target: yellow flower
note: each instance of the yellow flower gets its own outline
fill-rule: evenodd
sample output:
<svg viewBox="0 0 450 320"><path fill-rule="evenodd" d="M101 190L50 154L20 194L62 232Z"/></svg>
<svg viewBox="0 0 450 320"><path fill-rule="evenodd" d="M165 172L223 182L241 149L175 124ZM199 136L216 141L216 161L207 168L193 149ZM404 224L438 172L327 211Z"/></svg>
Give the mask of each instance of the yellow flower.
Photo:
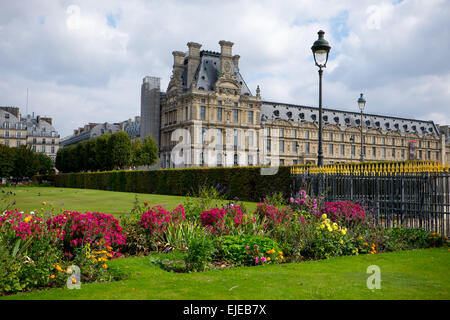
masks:
<svg viewBox="0 0 450 320"><path fill-rule="evenodd" d="M46 205L46 202L44 201L43 200L42 205Z"/></svg>
<svg viewBox="0 0 450 320"><path fill-rule="evenodd" d="M323 218L324 220L328 217L327 216L326 214L322 214L321 218L322 216L322 220Z"/></svg>
<svg viewBox="0 0 450 320"><path fill-rule="evenodd" d="M360 250L357 248L354 250L357 252Z"/></svg>
<svg viewBox="0 0 450 320"><path fill-rule="evenodd" d="M341 239L340 242L342 245L344 241Z"/></svg>
<svg viewBox="0 0 450 320"><path fill-rule="evenodd" d="M64 270L59 266L61 265L56 265L56 270L61 272L62 271Z"/></svg>
<svg viewBox="0 0 450 320"><path fill-rule="evenodd" d="M105 270L106 268L107 270L108 266L107 264L103 264L102 266ZM268 259L270 259L269 257Z"/></svg>
<svg viewBox="0 0 450 320"><path fill-rule="evenodd" d="M267 257L267 261L270 261L272 259L269 257Z"/></svg>
<svg viewBox="0 0 450 320"><path fill-rule="evenodd" d="M72 278L72 284L76 284L76 278Z"/></svg>
<svg viewBox="0 0 450 320"><path fill-rule="evenodd" d="M364 238L361 236L359 236L358 239L361 240Z"/></svg>
<svg viewBox="0 0 450 320"><path fill-rule="evenodd" d="M52 279L56 278L55 277L55 275L53 274L49 277Z"/></svg>
<svg viewBox="0 0 450 320"><path fill-rule="evenodd" d="M32 218L31 216L27 216L24 220L24 222L28 223Z"/></svg>
<svg viewBox="0 0 450 320"><path fill-rule="evenodd" d="M328 231L332 232L333 231L331 227L329 225L327 229L328 229Z"/></svg>
<svg viewBox="0 0 450 320"><path fill-rule="evenodd" d="M279 255L283 255L283 252L281 251L278 252Z"/></svg>
<svg viewBox="0 0 450 320"><path fill-rule="evenodd" d="M346 235L347 231L346 227L345 229L344 227L341 231L343 235Z"/></svg>
<svg viewBox="0 0 450 320"><path fill-rule="evenodd" d="M333 223L333 229L336 230L338 229L338 225L335 223Z"/></svg>
<svg viewBox="0 0 450 320"><path fill-rule="evenodd" d="M323 225L322 223L320 226L320 229L324 229L325 227L324 223Z"/></svg>

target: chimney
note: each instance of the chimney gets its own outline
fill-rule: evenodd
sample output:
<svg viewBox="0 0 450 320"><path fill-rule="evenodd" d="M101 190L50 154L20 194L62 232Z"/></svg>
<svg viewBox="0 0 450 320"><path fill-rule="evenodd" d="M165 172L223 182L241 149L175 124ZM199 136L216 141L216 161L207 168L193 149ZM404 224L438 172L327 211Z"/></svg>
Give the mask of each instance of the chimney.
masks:
<svg viewBox="0 0 450 320"><path fill-rule="evenodd" d="M193 42L188 42L187 45L189 49L188 65L187 76L187 82L186 84L187 88L190 88L193 82L195 74L196 71L200 62L200 52L201 44L200 44Z"/></svg>
<svg viewBox="0 0 450 320"><path fill-rule="evenodd" d="M178 51L173 51L172 54L174 59L172 75L171 79L171 83L173 80L175 85L176 84L181 90L182 88L182 82L183 84L182 78L184 67L185 53Z"/></svg>
<svg viewBox="0 0 450 320"><path fill-rule="evenodd" d="M229 76L232 72L232 61L233 57L232 56L232 47L234 43L228 41L222 40L219 43L221 47L221 57L220 55L221 63L221 72L225 74L229 74Z"/></svg>
<svg viewBox="0 0 450 320"><path fill-rule="evenodd" d="M174 58L174 62L173 67L183 67L184 63L185 55L186 54L180 51L173 51L172 54Z"/></svg>
<svg viewBox="0 0 450 320"><path fill-rule="evenodd" d="M238 55L234 55L233 58L233 62L237 70L239 70L239 62L240 56Z"/></svg>
<svg viewBox="0 0 450 320"><path fill-rule="evenodd" d="M46 117L41 117L40 119L44 121L45 121L51 125L52 125L52 118Z"/></svg>

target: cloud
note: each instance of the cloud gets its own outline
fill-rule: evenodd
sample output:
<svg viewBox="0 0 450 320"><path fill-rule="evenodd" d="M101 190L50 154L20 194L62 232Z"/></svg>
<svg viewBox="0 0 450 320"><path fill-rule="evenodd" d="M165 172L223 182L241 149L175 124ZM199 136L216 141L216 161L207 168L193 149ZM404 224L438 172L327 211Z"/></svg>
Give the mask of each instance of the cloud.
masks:
<svg viewBox="0 0 450 320"><path fill-rule="evenodd" d="M445 61L450 45L450 36L447 23L450 17L449 7L445 1L437 0L422 1L416 0L374 2L370 1L310 1L288 0L281 3L270 1L185 1L141 0L119 1L102 0L44 1L31 0L26 2L1 2L0 8L0 105L19 105L25 115L26 87L30 93L29 112L33 111L53 117L56 128L65 136L71 134L74 129L88 122L123 121L140 113L140 85L143 77L149 75L161 77L162 90L167 87L173 62L171 52L175 50L187 51L186 43L190 41L200 42L205 50L220 51L218 40L228 40L234 42L233 52L240 55L240 70L253 93L260 84L262 99L306 105L318 105L318 77L310 47L317 37L317 31L323 29L332 48L329 62L324 74L324 105L347 110L357 110L356 100L362 91L367 98L367 112L422 119L431 119L439 123L448 123L450 65Z"/></svg>

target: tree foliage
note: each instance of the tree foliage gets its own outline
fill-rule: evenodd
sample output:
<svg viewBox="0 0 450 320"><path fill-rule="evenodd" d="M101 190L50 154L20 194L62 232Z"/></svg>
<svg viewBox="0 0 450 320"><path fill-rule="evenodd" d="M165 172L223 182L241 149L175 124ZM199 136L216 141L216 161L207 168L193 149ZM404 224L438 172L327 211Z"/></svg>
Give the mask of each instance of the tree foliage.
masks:
<svg viewBox="0 0 450 320"><path fill-rule="evenodd" d="M151 136L146 137L142 144L139 140L131 141L130 137L124 131L120 131L113 134L106 134L99 137L80 142L79 144L64 147L58 150L56 161L56 167L59 171L66 172L93 171L106 171L123 168L129 166L133 166L152 165L156 163L158 156L158 146Z"/></svg>
<svg viewBox="0 0 450 320"><path fill-rule="evenodd" d="M5 177L10 176L11 172L13 171L14 165L13 156L13 152L12 148L10 148L2 144L0 144L0 177Z"/></svg>

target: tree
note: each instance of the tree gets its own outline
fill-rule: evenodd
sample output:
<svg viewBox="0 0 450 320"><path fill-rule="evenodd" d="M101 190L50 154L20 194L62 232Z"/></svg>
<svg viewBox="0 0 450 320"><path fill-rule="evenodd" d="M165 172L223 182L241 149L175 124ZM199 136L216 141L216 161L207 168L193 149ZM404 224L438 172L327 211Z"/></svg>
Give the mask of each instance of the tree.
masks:
<svg viewBox="0 0 450 320"><path fill-rule="evenodd" d="M39 170L39 161L35 152L34 152L28 147L23 145L13 149L14 151L13 159L14 167L12 174L13 176L18 178L31 177L36 174Z"/></svg>
<svg viewBox="0 0 450 320"><path fill-rule="evenodd" d="M59 148L56 155L55 164L56 169L57 169L62 172L64 172L64 160L63 156L64 152L64 146L63 148Z"/></svg>
<svg viewBox="0 0 450 320"><path fill-rule="evenodd" d="M51 173L54 166L52 159L50 157L43 153L39 153L36 155L39 163L39 168L38 170L39 174L49 174Z"/></svg>
<svg viewBox="0 0 450 320"><path fill-rule="evenodd" d="M130 163L131 155L131 140L128 134L123 131L118 131L110 136L108 143L108 150L112 168L122 168Z"/></svg>
<svg viewBox="0 0 450 320"><path fill-rule="evenodd" d="M96 139L90 139L85 142L84 148L85 146L85 170L89 170L91 171L98 170L99 168L96 157Z"/></svg>
<svg viewBox="0 0 450 320"><path fill-rule="evenodd" d="M142 149L141 145L140 140L136 139L138 140L133 141L132 144L132 150L131 154L130 165L138 166L142 165L141 162L141 153Z"/></svg>
<svg viewBox="0 0 450 320"><path fill-rule="evenodd" d="M12 173L14 166L14 161L13 156L14 154L12 149L2 144L0 144L0 177L8 177Z"/></svg>
<svg viewBox="0 0 450 320"><path fill-rule="evenodd" d="M111 134L106 134L96 138L95 150L96 158L99 170L110 170L111 168L111 164L108 145L109 138L111 137Z"/></svg>
<svg viewBox="0 0 450 320"><path fill-rule="evenodd" d="M143 165L149 165L149 166L153 165L157 162L158 156L158 147L155 141L152 136L151 137L150 135L145 138L141 147L140 158L140 164Z"/></svg>

